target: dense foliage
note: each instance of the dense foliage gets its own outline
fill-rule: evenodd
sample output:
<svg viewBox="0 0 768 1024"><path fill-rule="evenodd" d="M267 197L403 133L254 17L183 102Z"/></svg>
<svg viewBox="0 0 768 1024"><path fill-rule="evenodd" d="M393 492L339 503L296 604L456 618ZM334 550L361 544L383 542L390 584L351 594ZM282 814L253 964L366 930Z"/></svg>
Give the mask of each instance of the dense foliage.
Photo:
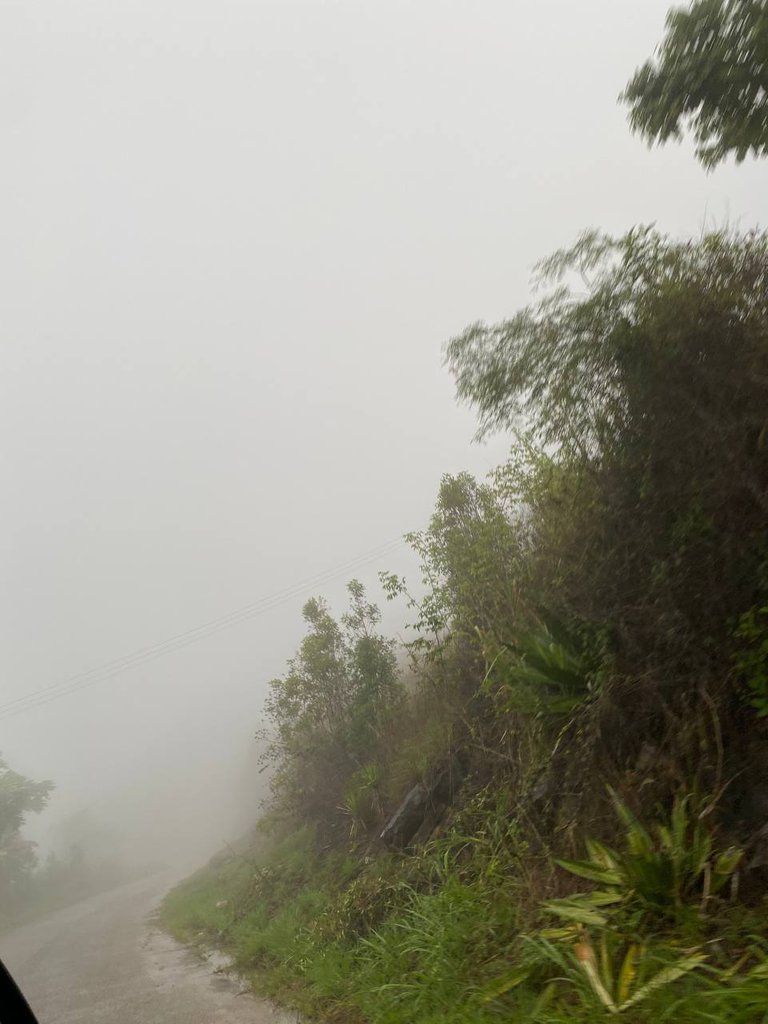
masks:
<svg viewBox="0 0 768 1024"><path fill-rule="evenodd" d="M357 582L350 585L350 610L337 622L321 600L304 607L308 632L285 676L273 682L269 705L277 766L270 841L218 862L169 897L165 916L178 935L218 935L261 989L331 1019L374 1022L585 1021L620 1014L637 1021L728 1019L757 1023L767 1012L768 935L759 921L766 880L764 770L768 765L765 697L768 585L768 238L717 234L684 245L644 229L617 240L591 234L542 264L542 283L552 288L538 304L495 326L474 324L446 348L461 397L478 408L481 431L508 429L515 440L510 460L482 483L465 474L444 479L427 529L409 537L423 565L419 585L383 573L385 592L410 607L413 631L406 670L398 670L393 643L377 632L379 615ZM421 825L402 849L386 850L377 836L412 786L428 795Z"/></svg>
<svg viewBox="0 0 768 1024"><path fill-rule="evenodd" d="M541 265L546 282L577 276L587 288L578 294L562 282L539 304L496 326L474 325L448 345L448 360L456 375L460 397L477 407L482 430L526 424L541 450L555 453L525 482L539 548L535 553L541 598L560 608L592 619L610 631L621 664L651 685L670 687L695 670L697 686L725 675L734 618L758 603L767 583L765 521L768 508L768 248L765 235L711 235L696 243L676 243L644 229L617 240L591 234ZM541 474L556 478L556 492L542 485Z"/></svg>

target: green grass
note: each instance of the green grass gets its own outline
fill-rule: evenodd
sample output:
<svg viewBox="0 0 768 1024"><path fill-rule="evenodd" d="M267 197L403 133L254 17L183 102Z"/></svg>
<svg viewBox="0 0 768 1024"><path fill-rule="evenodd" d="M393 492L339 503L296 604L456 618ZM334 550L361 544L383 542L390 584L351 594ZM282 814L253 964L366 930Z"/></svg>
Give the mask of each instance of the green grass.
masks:
<svg viewBox="0 0 768 1024"><path fill-rule="evenodd" d="M224 949L257 991L319 1020L348 1024L488 1024L499 1021L536 1024L617 1020L632 1024L668 1021L677 1024L768 1024L768 923L762 906L751 911L721 902L714 913L691 930L671 926L640 936L609 929L547 931L548 920L531 907L530 891L535 860L501 804L482 797L459 815L440 840L415 855L354 856L317 849L312 832L300 830L253 854L220 857L172 891L163 902L162 921L181 940ZM586 943L594 958L596 973L591 976L576 951ZM605 992L624 1008L618 1014L605 1005ZM622 976L625 961L632 971Z"/></svg>

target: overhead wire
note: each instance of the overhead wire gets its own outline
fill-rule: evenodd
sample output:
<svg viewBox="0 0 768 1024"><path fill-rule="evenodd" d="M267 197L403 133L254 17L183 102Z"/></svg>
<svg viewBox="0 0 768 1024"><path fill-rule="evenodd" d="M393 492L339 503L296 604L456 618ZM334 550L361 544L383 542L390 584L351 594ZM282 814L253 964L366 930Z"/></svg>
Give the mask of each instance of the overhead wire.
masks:
<svg viewBox="0 0 768 1024"><path fill-rule="evenodd" d="M6 717L99 682L224 630L257 615L270 610L298 595L310 587L320 585L375 560L401 544L401 540L393 540L330 570L325 571L225 615L145 648L66 679L43 689L0 705L0 718Z"/></svg>
<svg viewBox="0 0 768 1024"><path fill-rule="evenodd" d="M122 673L141 666L269 611L317 586L330 582L345 574L365 566L404 545L403 537L398 537L343 563L241 607L231 612L126 655L105 663L13 700L0 704L0 720L40 707L52 701L106 681Z"/></svg>

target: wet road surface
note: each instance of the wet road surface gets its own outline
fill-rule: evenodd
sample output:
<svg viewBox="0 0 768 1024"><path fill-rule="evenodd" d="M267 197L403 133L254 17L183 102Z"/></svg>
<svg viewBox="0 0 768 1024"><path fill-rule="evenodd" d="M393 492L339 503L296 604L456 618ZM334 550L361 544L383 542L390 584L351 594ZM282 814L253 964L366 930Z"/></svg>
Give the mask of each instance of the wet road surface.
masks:
<svg viewBox="0 0 768 1024"><path fill-rule="evenodd" d="M152 922L152 911L174 879L155 877L100 895L0 936L0 956L18 983L42 1024L225 1024L290 1024L296 1019L249 995L237 979L226 976L214 960L203 960L172 940Z"/></svg>

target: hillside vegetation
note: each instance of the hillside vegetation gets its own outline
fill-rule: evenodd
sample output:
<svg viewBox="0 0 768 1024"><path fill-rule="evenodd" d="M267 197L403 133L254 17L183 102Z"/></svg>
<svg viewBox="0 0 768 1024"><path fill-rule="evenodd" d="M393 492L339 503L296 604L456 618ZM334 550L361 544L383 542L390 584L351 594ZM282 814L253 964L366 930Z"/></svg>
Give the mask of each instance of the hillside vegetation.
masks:
<svg viewBox="0 0 768 1024"><path fill-rule="evenodd" d="M398 672L395 643L378 633L378 611L355 580L349 585L349 610L337 621L320 598L304 607L306 634L284 676L271 682L268 704L275 799L251 844L222 856L166 898L164 920L181 937L222 944L261 990L330 1021L588 1021L619 1015L631 1021L768 1020L768 927L764 921L768 846L768 531L768 237L717 233L686 244L640 229L618 240L592 233L540 265L543 299L501 324L474 324L446 347L460 396L478 409L481 430L509 429L514 439L510 461L483 483L464 475L444 478L430 526L410 539L422 559L423 585L413 599L404 580L382 574L388 596L408 602L415 632L408 673ZM408 806L385 831L406 794Z"/></svg>
<svg viewBox="0 0 768 1024"><path fill-rule="evenodd" d="M444 478L428 528L408 538L422 561L417 586L383 572L385 594L408 605L413 631L405 672L394 641L380 634L379 611L356 580L349 585L349 608L338 620L321 598L306 603L304 640L266 702L275 799L251 840L221 856L167 896L162 912L169 929L184 939L223 946L257 989L324 1021L378 1024L600 1021L758 1024L768 1017L768 235L723 231L680 242L650 229L636 229L617 239L592 231L538 265L537 302L498 324L474 323L446 346L460 399L476 409L480 433L508 432L510 459L484 482L465 474ZM765 5L746 0L698 0L686 11L672 11L658 59L639 69L625 93L633 126L653 142L693 130L703 164L767 152L765 107L768 28Z"/></svg>

